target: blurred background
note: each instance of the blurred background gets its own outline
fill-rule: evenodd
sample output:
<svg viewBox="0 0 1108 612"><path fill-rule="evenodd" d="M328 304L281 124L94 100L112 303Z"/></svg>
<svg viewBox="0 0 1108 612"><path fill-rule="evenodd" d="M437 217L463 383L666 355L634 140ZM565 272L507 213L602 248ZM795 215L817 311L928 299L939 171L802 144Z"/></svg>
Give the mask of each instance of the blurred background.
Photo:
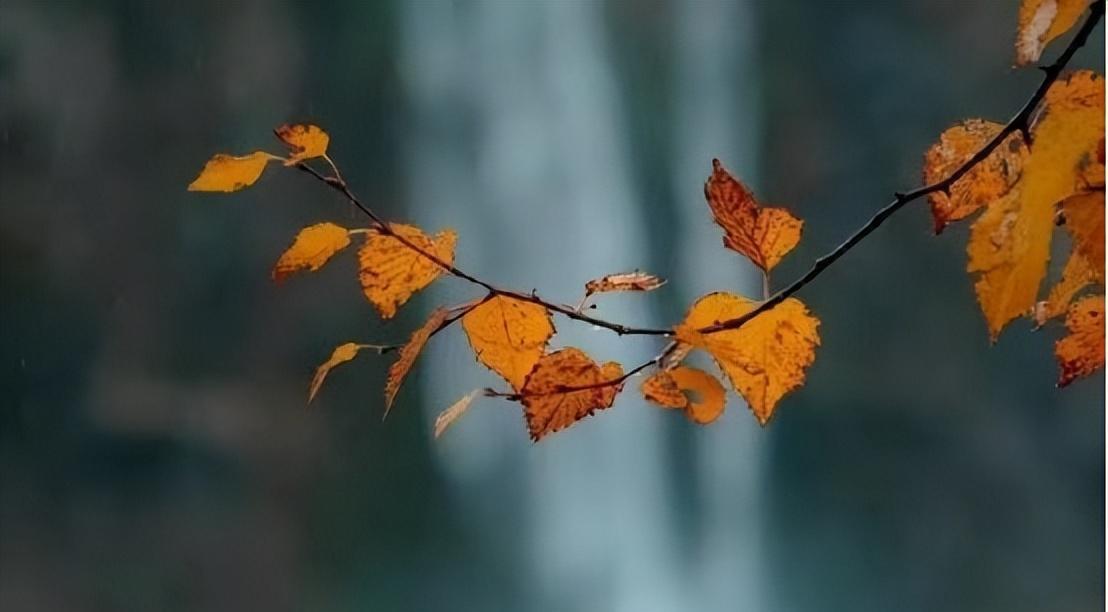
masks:
<svg viewBox="0 0 1108 612"><path fill-rule="evenodd" d="M771 426L762 430L736 395L718 423L704 428L642 402L634 380L614 408L534 445L528 440L518 406L483 398L437 443L430 435L434 415L472 388L495 384L456 329L435 338L383 424L382 380L391 358L365 354L334 372L310 410L304 404L310 374L338 343L402 341L434 305L477 297L473 287L443 279L384 324L360 294L352 253L278 286L268 279L271 265L301 225L326 220L357 227L357 212L306 176L272 167L254 188L228 196L185 192L211 153L281 149L269 130L288 121L316 122L332 133L331 153L363 200L389 219L459 230L458 263L498 283L573 303L587 279L637 267L671 279L660 292L600 299L600 317L651 326L670 325L698 295L717 289L759 295L760 279L745 261L723 248L700 191L716 156L768 203L786 205L806 222L804 241L776 270L775 286L795 277L900 191L918 185L921 154L946 126L965 117L1006 120L1039 83L1036 70L1011 70L1017 2L933 0L815 2L612 1L54 2L0 1L0 610L1049 610L1101 610L1104 596L1104 374L1058 391L1051 349L1058 327L1035 333L1018 322L991 348L964 269L966 225L934 238L925 202L907 207L800 296L822 320L822 345L805 387L785 398ZM659 350L656 339L616 336L559 318L555 346L580 345L599 359L638 363ZM1103 28L1074 63L1103 71Z"/></svg>

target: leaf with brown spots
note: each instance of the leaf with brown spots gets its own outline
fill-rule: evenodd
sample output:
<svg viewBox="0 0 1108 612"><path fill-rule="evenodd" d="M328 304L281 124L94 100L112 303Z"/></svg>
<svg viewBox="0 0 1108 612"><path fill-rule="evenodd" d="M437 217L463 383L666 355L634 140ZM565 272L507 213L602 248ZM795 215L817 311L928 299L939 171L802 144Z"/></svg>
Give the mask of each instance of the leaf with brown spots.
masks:
<svg viewBox="0 0 1108 612"><path fill-rule="evenodd" d="M321 387L329 372L335 367L339 365L353 360L362 346L356 343L345 343L335 348L329 359L318 367L311 382L309 390L308 403L311 403L314 398Z"/></svg>
<svg viewBox="0 0 1108 612"><path fill-rule="evenodd" d="M395 315L399 306L403 305L413 294L431 284L444 270L439 264L411 248L396 237L373 231L368 234L364 246L359 250L360 280L364 293L383 318L388 319ZM427 236L417 227L394 223L389 226L395 233L445 265L453 265L456 234L451 230L440 232L433 239Z"/></svg>
<svg viewBox="0 0 1108 612"><path fill-rule="evenodd" d="M694 422L701 424L709 424L718 418L723 412L726 400L726 391L715 377L699 369L681 366L668 371L658 371L642 384L642 391L646 399L665 407L683 409L687 417Z"/></svg>
<svg viewBox="0 0 1108 612"><path fill-rule="evenodd" d="M283 162L288 167L309 159L326 156L327 148L329 144L329 135L316 125L290 125L286 124L275 129L275 134L290 149L290 156Z"/></svg>
<svg viewBox="0 0 1108 612"><path fill-rule="evenodd" d="M715 221L725 230L723 242L725 246L746 256L757 266L767 273L795 247L801 236L803 222L781 208L762 208L747 188L726 171L718 159L712 159L713 171L704 188L705 195Z"/></svg>
<svg viewBox="0 0 1108 612"><path fill-rule="evenodd" d="M1070 333L1055 344L1055 354L1061 370L1058 382L1059 387L1066 386L1078 378L1090 375L1097 370L1103 368L1105 361L1105 301L1102 295L1083 298L1072 305L1067 315L1066 326Z"/></svg>
<svg viewBox="0 0 1108 612"><path fill-rule="evenodd" d="M322 267L332 256L350 244L349 232L346 228L330 223L321 223L303 228L296 237L291 247L282 254L272 271L271 276L276 281L281 281L289 275L299 270L315 271Z"/></svg>
<svg viewBox="0 0 1108 612"><path fill-rule="evenodd" d="M487 367L501 376L517 391L522 387L527 376L545 352L547 344L555 330L549 313L544 306L497 294L475 307L462 318L462 326L478 360Z"/></svg>
<svg viewBox="0 0 1108 612"><path fill-rule="evenodd" d="M622 376L622 369L617 363L611 362L599 366L580 350L575 348L565 348L542 357L528 376L520 392L531 440L537 441L546 435L561 430L594 413L611 406L619 389L616 385L603 384L618 379Z"/></svg>
<svg viewBox="0 0 1108 612"><path fill-rule="evenodd" d="M814 361L816 348L821 344L817 329L819 322L800 301L790 297L775 307L748 321L739 328L704 335L699 330L717 323L745 315L757 306L757 302L727 293L712 293L701 298L691 307L684 321L675 328L677 339L708 352L728 376L733 386L746 400L758 421L763 425L769 421L780 399L789 392L803 385L807 369Z"/></svg>
<svg viewBox="0 0 1108 612"><path fill-rule="evenodd" d="M398 358L389 368L385 389L385 397L386 403L385 416L387 417L402 383L428 340L442 325L447 317L449 310L441 307L433 311L425 323L412 334L408 342L400 349Z"/></svg>
<svg viewBox="0 0 1108 612"><path fill-rule="evenodd" d="M964 218L1006 194L1019 177L1023 162L1028 152L1019 134L1011 134L985 159L952 184L948 193L938 192L930 194L929 199L934 220L934 230L937 235L950 223ZM965 163L1002 130L1001 124L979 119L971 119L947 129L925 154L923 170L924 184L932 184L944 179Z"/></svg>
<svg viewBox="0 0 1108 612"><path fill-rule="evenodd" d="M188 187L188 191L217 192L233 192L250 186L258 180L269 161L280 158L261 151L257 151L248 155L239 157L223 154L216 154L205 165L198 177Z"/></svg>

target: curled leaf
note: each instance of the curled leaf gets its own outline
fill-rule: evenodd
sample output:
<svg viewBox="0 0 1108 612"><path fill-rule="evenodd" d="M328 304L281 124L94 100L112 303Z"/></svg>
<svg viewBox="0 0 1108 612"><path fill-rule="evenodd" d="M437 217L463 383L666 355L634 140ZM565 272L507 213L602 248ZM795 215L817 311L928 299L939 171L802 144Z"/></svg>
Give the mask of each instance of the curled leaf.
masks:
<svg viewBox="0 0 1108 612"><path fill-rule="evenodd" d="M371 231L359 253L359 278L365 295L376 308L382 317L388 319L395 315L399 306L404 304L413 294L433 282L442 272L440 265L405 244L395 237ZM417 227L401 224L390 224L392 231L448 266L453 263L456 234L451 230L440 232L433 239L427 236Z"/></svg>
<svg viewBox="0 0 1108 612"><path fill-rule="evenodd" d="M1062 202L1061 207L1066 229L1073 239L1073 249L1075 254L1079 254L1092 265L1095 280L1103 284L1105 275L1105 195L1103 190L1071 196Z"/></svg>
<svg viewBox="0 0 1108 612"><path fill-rule="evenodd" d="M330 370L339 365L350 361L354 359L361 347L358 343L345 343L335 348L329 359L318 367L311 382L309 390L308 403L311 403L314 398L321 387Z"/></svg>
<svg viewBox="0 0 1108 612"><path fill-rule="evenodd" d="M331 223L321 223L303 228L296 237L291 247L282 254L271 273L273 279L279 281L296 271L304 269L312 271L318 270L336 253L350 244L348 229Z"/></svg>
<svg viewBox="0 0 1108 612"><path fill-rule="evenodd" d="M807 368L814 362L816 348L821 344L817 330L819 322L799 300L789 298L738 328L704 335L699 330L719 322L739 317L755 309L757 302L727 293L712 293L701 298L691 307L684 321L675 328L677 339L707 351L727 375L736 391L744 397L760 424L765 425L773 414L777 403L785 394L803 385Z"/></svg>
<svg viewBox="0 0 1108 612"><path fill-rule="evenodd" d="M247 187L256 182L261 175L269 161L279 158L261 151L257 151L248 155L239 157L223 154L216 154L207 162L199 175L188 187L188 191L219 192L233 192Z"/></svg>
<svg viewBox="0 0 1108 612"><path fill-rule="evenodd" d="M478 360L487 367L501 376L517 391L522 387L527 376L544 353L548 342L555 330L549 312L543 306L497 294L475 307L462 318L462 326Z"/></svg>
<svg viewBox="0 0 1108 612"><path fill-rule="evenodd" d="M712 159L713 171L705 185L705 196L713 214L714 219L725 231L723 242L725 246L746 256L757 266L767 272L795 247L801 236L803 222L782 208L761 208L750 191L724 168L718 159Z"/></svg>
<svg viewBox="0 0 1108 612"><path fill-rule="evenodd" d="M434 437L437 439L455 422L466 412L476 397L481 393L482 389L477 389L470 392L458 400L452 405L437 416L434 425Z"/></svg>
<svg viewBox="0 0 1108 612"><path fill-rule="evenodd" d="M723 412L726 400L726 391L715 377L699 369L681 366L669 371L659 371L646 380L641 387L645 398L664 407L684 409L686 416L691 420L700 424L709 424L718 418Z"/></svg>
<svg viewBox="0 0 1108 612"><path fill-rule="evenodd" d="M1104 295L1083 298L1072 305L1067 315L1065 324L1070 333L1055 344L1055 354L1061 370L1058 382L1058 387L1064 387L1078 378L1088 376L1105 365L1105 306Z"/></svg>
<svg viewBox="0 0 1108 612"><path fill-rule="evenodd" d="M403 381L431 335L442 325L448 314L448 310L440 307L433 311L424 324L413 333L408 341L399 351L397 359L389 368L385 389L385 395L386 403L385 416L387 416Z"/></svg>
<svg viewBox="0 0 1108 612"><path fill-rule="evenodd" d="M1022 0L1019 12L1016 46L1016 65L1021 66L1038 61L1046 45L1063 34L1075 25L1089 4L1088 0Z"/></svg>
<svg viewBox="0 0 1108 612"><path fill-rule="evenodd" d="M609 362L600 367L581 351L575 348L565 348L542 357L528 376L521 391L525 417L532 440L537 441L546 435L563 429L599 410L611 407L619 389L613 385L599 386L609 381L614 381L622 376L622 368L614 362Z"/></svg>
<svg viewBox="0 0 1108 612"><path fill-rule="evenodd" d="M587 295L592 295L597 293L623 291L637 291L641 292L654 290L664 285L668 281L654 275L636 271L632 272L607 275L598 279L588 281L585 286Z"/></svg>
<svg viewBox="0 0 1108 612"><path fill-rule="evenodd" d="M275 134L290 149L290 156L283 162L287 166L291 166L308 159L325 156L329 142L329 135L320 128L314 125L291 125L285 124L274 130Z"/></svg>
<svg viewBox="0 0 1108 612"><path fill-rule="evenodd" d="M1014 133L1008 136L989 156L952 184L948 193L936 192L929 195L935 234L941 233L946 226L968 216L1007 193L1019 178L1023 162L1028 152L1019 134ZM1002 124L978 119L971 119L947 129L925 154L923 170L924 184L931 184L944 179L969 160L1003 129Z"/></svg>

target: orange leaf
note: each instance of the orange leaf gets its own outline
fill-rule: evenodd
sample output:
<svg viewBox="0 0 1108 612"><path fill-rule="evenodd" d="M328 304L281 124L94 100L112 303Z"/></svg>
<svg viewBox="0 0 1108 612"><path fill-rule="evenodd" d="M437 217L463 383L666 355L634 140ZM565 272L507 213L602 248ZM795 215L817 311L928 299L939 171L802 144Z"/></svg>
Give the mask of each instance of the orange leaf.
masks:
<svg viewBox="0 0 1108 612"><path fill-rule="evenodd" d="M1061 207L1065 221L1065 226L1072 238L1074 252L1083 256L1088 262L1093 264L1093 272L1097 281L1103 284L1105 275L1105 195L1103 190L1071 196L1062 202Z"/></svg>
<svg viewBox="0 0 1108 612"><path fill-rule="evenodd" d="M1058 386L1066 386L1078 378L1088 376L1105 365L1105 306L1104 295L1083 298L1072 305L1067 315L1066 326L1070 333L1055 344L1055 354L1061 368Z"/></svg>
<svg viewBox="0 0 1108 612"><path fill-rule="evenodd" d="M622 377L622 368L613 362L606 363L603 367L598 366L583 352L575 348L565 348L542 357L528 376L521 391L527 423L532 440L537 441L546 435L563 429L592 414L597 410L611 407L618 390L615 385L595 386ZM587 388L572 390L581 387Z"/></svg>
<svg viewBox="0 0 1108 612"><path fill-rule="evenodd" d="M297 270L307 269L313 271L318 270L336 253L350 244L348 229L331 223L321 223L303 228L296 237L291 247L282 254L271 273L273 280L280 281Z"/></svg>
<svg viewBox="0 0 1108 612"><path fill-rule="evenodd" d="M395 315L399 306L404 304L416 292L427 286L441 274L442 269L438 264L412 249L395 237L377 232L370 232L363 247L359 250L360 280L365 295L376 308L382 317L388 319ZM440 232L432 239L416 227L402 224L390 224L391 230L449 266L453 263L456 234L451 230Z"/></svg>
<svg viewBox="0 0 1108 612"><path fill-rule="evenodd" d="M1075 295L1094 281L1096 274L1083 256L1075 252L1068 259L1060 280L1051 290L1047 299L1036 304L1034 309L1033 316L1037 327L1041 327L1048 320L1066 312L1070 302Z"/></svg>
<svg viewBox="0 0 1108 612"><path fill-rule="evenodd" d="M717 159L713 159L713 172L705 184L705 196L713 214L714 220L725 230L724 245L746 256L761 269L768 272L800 241L803 222L781 208L760 208L752 193L741 183L732 177Z"/></svg>
<svg viewBox="0 0 1108 612"><path fill-rule="evenodd" d="M940 233L948 224L966 217L1004 195L1018 179L1023 162L1028 152L1019 134L1012 134L985 159L951 185L949 193L935 192L929 196L936 234ZM924 184L931 184L946 178L987 144L1003 128L1001 124L979 119L971 119L947 129L925 154L923 172Z"/></svg>
<svg viewBox="0 0 1108 612"><path fill-rule="evenodd" d="M968 246L969 272L977 274L975 289L993 341L1008 322L1031 311L1046 271L1054 225L1054 205L1073 194L1082 186L1077 174L1095 151L1104 132L1104 96L1103 79L1091 72L1082 71L1054 83L1046 94L1040 118L1033 128L1033 148L1025 162L1017 187L989 207L973 225Z"/></svg>
<svg viewBox="0 0 1108 612"><path fill-rule="evenodd" d="M475 307L462 318L462 325L472 348L481 363L501 376L516 390L522 387L527 376L544 353L548 342L555 330L549 312L542 306L497 294Z"/></svg>
<svg viewBox="0 0 1108 612"><path fill-rule="evenodd" d="M725 390L715 377L699 369L681 366L669 371L659 371L645 381L641 387L646 399L665 407L676 408L683 408L689 420L702 424L709 424L718 418L723 412L726 400Z"/></svg>
<svg viewBox="0 0 1108 612"><path fill-rule="evenodd" d="M697 330L722 321L736 318L749 312L757 306L756 302L727 293L712 293L701 298L691 307L684 321L675 328L677 339L707 351L728 376L734 388L745 398L758 421L764 426L773 414L777 403L785 394L803 385L807 368L814 362L816 348L820 343L817 329L820 321L799 301L791 297L738 328L704 335Z"/></svg>
<svg viewBox="0 0 1108 612"><path fill-rule="evenodd" d="M592 295L597 293L623 291L651 291L664 285L667 281L657 276L641 272L636 272L614 274L608 275L595 280L591 280L586 283L586 295Z"/></svg>
<svg viewBox="0 0 1108 612"><path fill-rule="evenodd" d="M465 395L448 408L438 415L434 424L434 437L437 439L455 422L466 412L476 397L481 393L481 389L476 389Z"/></svg>
<svg viewBox="0 0 1108 612"><path fill-rule="evenodd" d="M1016 66L1022 66L1037 61L1048 43L1057 38L1074 26L1089 4L1088 0L1022 0L1019 12L1016 45Z"/></svg>
<svg viewBox="0 0 1108 612"><path fill-rule="evenodd" d="M325 156L329 141L329 135L320 128L314 125L286 125L279 126L275 131L275 135L290 149L290 157L283 163L287 166L291 166L308 159Z"/></svg>
<svg viewBox="0 0 1108 612"><path fill-rule="evenodd" d="M233 192L248 187L258 180L269 161L280 158L261 151L258 151L245 156L237 157L224 154L217 154L208 161L198 177L188 187L188 191L223 192Z"/></svg>
<svg viewBox="0 0 1108 612"><path fill-rule="evenodd" d="M385 389L385 395L386 403L385 416L387 416L403 381L431 335L440 327L445 320L449 311L441 307L433 311L425 323L412 334L408 342L400 349L398 358L389 368Z"/></svg>
<svg viewBox="0 0 1108 612"><path fill-rule="evenodd" d="M345 363L354 359L361 347L358 343L345 343L335 348L329 359L318 367L310 384L308 402L311 403L322 385L330 370L339 365Z"/></svg>

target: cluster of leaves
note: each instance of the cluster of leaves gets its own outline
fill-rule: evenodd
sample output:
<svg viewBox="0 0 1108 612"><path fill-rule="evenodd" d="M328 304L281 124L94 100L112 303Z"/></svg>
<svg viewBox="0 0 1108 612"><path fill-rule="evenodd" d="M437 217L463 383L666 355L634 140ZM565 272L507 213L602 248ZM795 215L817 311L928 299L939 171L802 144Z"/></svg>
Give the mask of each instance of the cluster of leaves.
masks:
<svg viewBox="0 0 1108 612"><path fill-rule="evenodd" d="M728 396L717 375L684 364L696 349L708 354L735 391L745 399L757 421L765 426L783 397L803 384L819 343L818 320L793 294L882 222L881 214L803 277L770 297L770 272L800 241L804 223L783 208L761 206L751 191L715 160L703 191L713 219L723 230L723 246L747 258L764 275L766 291L762 301L720 291L696 299L681 322L668 329L632 328L587 315L593 297L615 291L649 292L664 286L665 280L636 270L588 281L576 307L546 301L535 294L502 289L459 269L455 264L456 233L448 229L432 235L415 226L384 221L358 200L327 153L329 135L315 125L285 125L274 131L289 151L283 156L260 151L240 157L219 154L209 160L189 190L233 192L255 183L271 161L306 172L339 192L368 216L370 227L348 228L326 222L303 228L272 268L276 282L302 271L316 271L360 237L358 278L365 297L384 320L393 317L412 296L446 274L484 289L483 297L461 304L436 308L404 345L384 346L352 342L339 345L315 373L308 390L310 403L333 368L356 358L362 351L397 352L385 385L386 416L424 346L434 335L459 321L477 360L502 378L510 390L478 389L467 394L435 420L436 437L459 418L479 395L519 402L533 441L612 406L630 377L651 368L640 389L644 397L660 407L679 409L694 423L709 424L722 414ZM1069 334L1056 344L1063 385L1104 366L1104 86L1102 77L1083 70L1059 80L1048 72L1048 90L1007 126L974 118L948 129L925 156L923 194L929 193L936 231L983 210L971 229L968 270L977 277L976 292L993 340L1012 319L1031 315L1039 326L1064 314ZM669 340L656 357L627 371L617 362L600 363L576 347L550 347L556 333L554 313L624 334L655 335ZM1037 60L1045 45L1075 25L1084 9L1083 0L1023 0L1016 48L1019 65ZM1043 301L1038 299L1056 224L1064 226L1074 246L1061 277ZM910 199L900 194L896 207Z"/></svg>

